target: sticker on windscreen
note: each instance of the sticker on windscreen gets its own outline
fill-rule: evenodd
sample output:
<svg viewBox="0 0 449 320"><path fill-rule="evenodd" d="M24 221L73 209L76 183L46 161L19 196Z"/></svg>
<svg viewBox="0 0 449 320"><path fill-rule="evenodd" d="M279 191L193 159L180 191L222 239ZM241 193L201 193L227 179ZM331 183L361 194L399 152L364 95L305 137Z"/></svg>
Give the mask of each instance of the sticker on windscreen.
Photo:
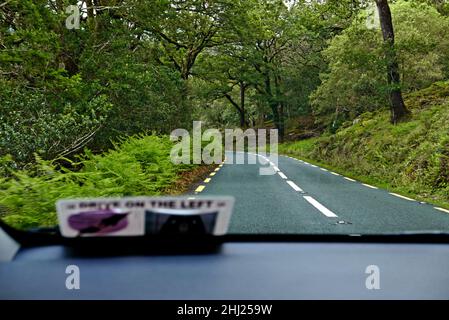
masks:
<svg viewBox="0 0 449 320"><path fill-rule="evenodd" d="M216 235L224 235L227 231L232 211L234 199L229 197L220 197L191 199L167 197L128 197L124 198L109 198L66 200L58 201L57 206L58 217L61 234L66 237L81 237L92 236L96 237L107 236L141 236L145 234L176 235L201 235L205 234Z"/></svg>

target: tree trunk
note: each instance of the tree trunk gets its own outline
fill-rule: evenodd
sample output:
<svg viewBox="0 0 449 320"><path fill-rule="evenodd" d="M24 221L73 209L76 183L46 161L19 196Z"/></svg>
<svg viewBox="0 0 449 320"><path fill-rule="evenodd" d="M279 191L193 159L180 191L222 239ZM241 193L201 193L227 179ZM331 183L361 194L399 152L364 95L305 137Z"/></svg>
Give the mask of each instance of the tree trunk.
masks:
<svg viewBox="0 0 449 320"><path fill-rule="evenodd" d="M94 17L94 5L92 0L86 0L87 11L87 15L89 19L93 19Z"/></svg>
<svg viewBox="0 0 449 320"><path fill-rule="evenodd" d="M239 113L240 127L243 128L247 127L247 123L244 109L240 107L238 103L234 101L232 97L227 93L225 93L224 96L236 109L238 112Z"/></svg>
<svg viewBox="0 0 449 320"><path fill-rule="evenodd" d="M65 9L64 5L63 0L56 0L56 9L60 12L64 12L65 10Z"/></svg>
<svg viewBox="0 0 449 320"><path fill-rule="evenodd" d="M245 97L246 85L243 83L245 82L240 82L240 106L241 110L240 117L240 125L243 129L243 127L247 127L248 123L247 125L245 110Z"/></svg>
<svg viewBox="0 0 449 320"><path fill-rule="evenodd" d="M378 9L382 33L386 50L385 53L387 64L387 78L389 86L391 107L391 122L395 124L408 116L409 112L406 107L402 96L399 70L399 66L395 49L395 37L390 8L387 0L376 0L376 4Z"/></svg>
<svg viewBox="0 0 449 320"><path fill-rule="evenodd" d="M278 136L281 143L284 139L284 123L283 108L283 104L279 103L278 98L277 100L278 95L274 96L272 89L270 73L269 72L265 72L261 74L263 74L264 78L264 88L255 87L259 92L267 98L268 105L272 112L273 120L275 127L278 131ZM276 84L276 77L275 79L275 86Z"/></svg>
<svg viewBox="0 0 449 320"><path fill-rule="evenodd" d="M277 106L276 106L278 114L278 120L277 127L279 132L279 136L280 142L284 142L285 130L284 107L284 103L281 99L282 95L280 85L281 87L281 79L279 75L275 75L275 82L276 94Z"/></svg>
<svg viewBox="0 0 449 320"><path fill-rule="evenodd" d="M284 142L285 134L285 123L284 106L284 102L280 102L279 109L279 138L281 143Z"/></svg>

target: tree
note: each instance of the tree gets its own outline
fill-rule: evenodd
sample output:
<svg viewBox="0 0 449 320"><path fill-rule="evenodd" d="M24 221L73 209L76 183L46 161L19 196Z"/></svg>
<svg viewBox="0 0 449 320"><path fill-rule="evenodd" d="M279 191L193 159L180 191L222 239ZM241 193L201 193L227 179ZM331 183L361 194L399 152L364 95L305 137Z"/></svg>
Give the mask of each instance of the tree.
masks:
<svg viewBox="0 0 449 320"><path fill-rule="evenodd" d="M69 32L61 26L64 20L48 1L13 0L3 3L0 8L0 74L0 157L6 153L13 155L17 166L21 167L33 161L36 154L47 159L51 159L60 156L67 156L77 152L93 140L104 124L111 105L107 98L93 86L83 81L81 76L66 69L67 42L62 41L62 35L66 36ZM84 33L80 33L79 38L84 38ZM75 44L80 44L78 39Z"/></svg>
<svg viewBox="0 0 449 320"><path fill-rule="evenodd" d="M62 156L73 157L87 146L97 152L107 149L121 136L145 132L168 133L176 127L187 125L190 121L189 101L182 99L186 86L178 71L156 63L155 53L147 48L155 43L139 29L132 19L139 6L131 6L131 1L111 0L76 2L83 13L79 29L69 30L65 27L67 1L39 0L12 0L0 4L0 130L0 156L8 153L12 155L19 166L34 162L34 153L45 159L53 159Z"/></svg>
<svg viewBox="0 0 449 320"><path fill-rule="evenodd" d="M249 125L246 113L246 92L251 87L257 91L260 97L270 108L274 124L279 131L279 135L282 139L284 135L284 107L280 56L282 51L287 49L292 29L289 25L288 9L281 0L270 0L262 2L250 0L236 5L233 15L227 15L229 20L228 26L224 31L229 42L211 50L205 50L206 58L201 61L202 66L198 70L199 75L215 85L212 90L216 98L226 98L239 114L241 128ZM238 93L235 92L234 88L238 88Z"/></svg>
<svg viewBox="0 0 449 320"><path fill-rule="evenodd" d="M199 59L197 67L194 70L194 76L204 81L200 86L200 91L195 94L207 102L212 102L219 99L225 99L237 111L239 118L239 125L243 128L249 126L249 123L246 110L247 98L247 92L251 84L251 71L245 63L239 56L239 50L233 43L215 48L212 50L206 50L203 56Z"/></svg>
<svg viewBox="0 0 449 320"><path fill-rule="evenodd" d="M384 53L383 39L381 30L376 28L369 28L366 24L366 19L368 12L362 12L340 35L333 37L328 48L324 49L321 53L329 68L321 73L321 83L311 96L312 107L319 126L335 132L344 122L351 121L365 112L373 112L390 106L390 87L385 76L387 72L387 64L386 59L379 59ZM395 28L395 46L401 77L401 88L403 93L407 94L413 91L423 89L435 82L445 80L449 75L449 65L447 57L449 56L449 39L443 35L449 28L449 19L438 13L436 9L426 4L419 4L408 1L398 1L391 5L393 21Z"/></svg>
<svg viewBox="0 0 449 320"><path fill-rule="evenodd" d="M154 49L160 53L159 60L161 64L170 65L180 72L182 79L187 80L198 57L205 49L214 47L221 43L223 26L226 22L226 15L230 12L229 7L233 5L231 0L214 0L210 1L200 0L179 0L167 1L163 0L153 1L131 0L134 9L132 13L131 20L141 32L143 37L147 37L154 41Z"/></svg>
<svg viewBox="0 0 449 320"><path fill-rule="evenodd" d="M253 86L265 101L271 111L274 124L279 132L279 137L282 142L285 134L285 120L284 115L285 105L283 99L284 94L283 89L283 80L280 68L281 64L281 55L283 51L287 50L292 38L291 16L288 9L282 1L274 0L269 0L262 3L255 1L246 9L247 18L245 24L241 25L237 31L241 38L241 44L245 48L243 58L246 64L251 65L254 73L253 80Z"/></svg>
<svg viewBox="0 0 449 320"><path fill-rule="evenodd" d="M253 48L249 60L259 75L259 80L255 87L263 98L264 97L271 111L274 123L279 132L279 136L282 142L285 134L286 111L289 105L296 104L300 101L308 101L308 95L319 84L318 75L324 68L319 52L322 50L328 40L346 28L361 7L359 3L351 0L339 1L332 0L324 2L320 1L296 1L292 7L288 8L283 1L270 0L253 6L248 12L248 27L244 30L249 30L245 36L247 41L247 47ZM307 79L300 79L306 75ZM296 69L297 74L293 75Z"/></svg>
<svg viewBox="0 0 449 320"><path fill-rule="evenodd" d="M408 116L409 112L405 105L402 95L398 61L395 46L395 36L390 7L387 0L376 0L376 4L379 12L380 23L385 46L385 57L387 64L387 80L390 87L391 118L391 122L395 124Z"/></svg>

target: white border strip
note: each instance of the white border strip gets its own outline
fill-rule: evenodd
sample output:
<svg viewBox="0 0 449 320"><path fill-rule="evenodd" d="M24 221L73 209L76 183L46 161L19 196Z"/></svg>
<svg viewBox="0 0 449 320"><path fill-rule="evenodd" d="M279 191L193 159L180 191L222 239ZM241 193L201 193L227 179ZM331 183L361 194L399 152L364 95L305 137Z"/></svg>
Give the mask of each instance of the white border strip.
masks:
<svg viewBox="0 0 449 320"><path fill-rule="evenodd" d="M362 183L362 185L363 185L369 188L374 189L379 189L377 187L369 185L369 184Z"/></svg>
<svg viewBox="0 0 449 320"><path fill-rule="evenodd" d="M406 200L411 201L417 201L415 200L410 198L394 193L389 193L392 195Z"/></svg>
<svg viewBox="0 0 449 320"><path fill-rule="evenodd" d="M438 207L434 207L434 209L447 213L449 213L449 210L442 208Z"/></svg>

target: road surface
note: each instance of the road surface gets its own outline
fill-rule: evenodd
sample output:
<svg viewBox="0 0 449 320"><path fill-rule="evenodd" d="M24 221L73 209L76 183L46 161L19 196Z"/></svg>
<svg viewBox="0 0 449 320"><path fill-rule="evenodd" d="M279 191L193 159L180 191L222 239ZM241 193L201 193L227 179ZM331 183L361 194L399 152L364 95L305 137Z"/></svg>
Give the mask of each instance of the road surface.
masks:
<svg viewBox="0 0 449 320"><path fill-rule="evenodd" d="M256 161L260 156L251 153L245 155L245 164L232 164L229 159L231 154L227 153L227 160L203 182L195 188L197 195L227 195L235 197L236 201L229 233L261 233L352 234L368 234L409 232L432 232L440 230L449 232L449 211L364 184L300 160L285 156L279 156L278 166L271 166L278 172L274 175L259 175L260 162L266 162L262 159L256 164L248 164L249 160Z"/></svg>

